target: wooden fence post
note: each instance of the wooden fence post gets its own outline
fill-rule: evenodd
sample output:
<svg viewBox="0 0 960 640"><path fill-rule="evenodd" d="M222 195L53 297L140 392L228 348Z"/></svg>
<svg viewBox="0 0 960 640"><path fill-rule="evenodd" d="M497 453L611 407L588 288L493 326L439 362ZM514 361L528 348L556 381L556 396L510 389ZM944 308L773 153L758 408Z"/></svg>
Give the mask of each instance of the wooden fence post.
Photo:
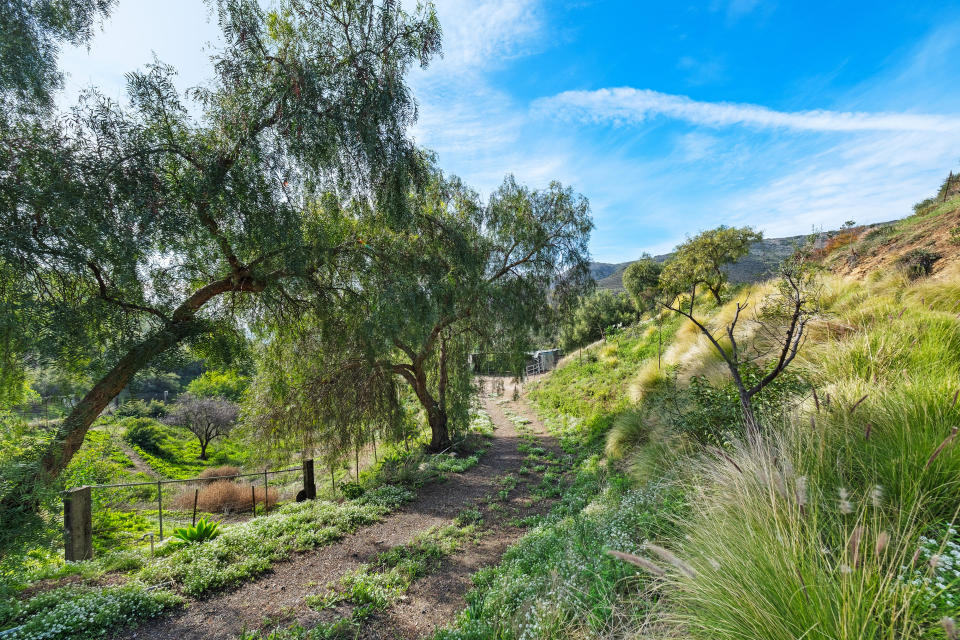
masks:
<svg viewBox="0 0 960 640"><path fill-rule="evenodd" d="M316 488L314 470L314 460L311 459L307 460L303 460L303 472L304 494L305 499L311 500L316 498Z"/></svg>
<svg viewBox="0 0 960 640"><path fill-rule="evenodd" d="M65 559L69 561L91 560L93 556L92 537L92 508L91 489L88 485L64 492L64 525Z"/></svg>

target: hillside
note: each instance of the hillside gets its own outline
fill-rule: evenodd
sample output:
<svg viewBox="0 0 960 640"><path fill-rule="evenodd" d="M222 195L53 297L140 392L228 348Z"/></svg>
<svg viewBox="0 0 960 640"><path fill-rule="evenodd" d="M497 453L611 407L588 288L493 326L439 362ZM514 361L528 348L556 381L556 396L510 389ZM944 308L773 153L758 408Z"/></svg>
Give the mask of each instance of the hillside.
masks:
<svg viewBox="0 0 960 640"><path fill-rule="evenodd" d="M915 245L929 245L928 236L937 238L935 249L947 249L950 243L948 230L941 227L940 232L930 236L931 229L921 221L912 217L901 221L874 224L855 227L851 230L833 231L821 233L818 238L818 245L822 247L831 239L839 235L850 240L844 242L843 247L855 240L866 240L859 254L870 252L871 257L884 240L900 236L899 231L908 226L916 227L910 239L904 241L897 247L907 250ZM810 236L799 235L779 238L765 238L752 246L748 255L728 268L730 280L737 284L758 282L770 277L782 260L787 257L798 247L806 243ZM617 291L623 290L622 276L625 270L633 261L618 263L593 262L590 267L591 273L599 288ZM938 209L938 214L929 213L922 218L927 221L937 219L937 225L951 222L940 215L944 212ZM878 261L866 259L862 263L860 272L879 265ZM655 260L662 263L672 257L673 253L654 256ZM960 212L954 201L952 201L955 218L953 225L960 221ZM840 253L835 253L834 260L842 259ZM850 268L845 273L851 273L855 270ZM887 245L891 249L897 248Z"/></svg>
<svg viewBox="0 0 960 640"><path fill-rule="evenodd" d="M960 317L960 266L950 239L960 204L956 199L925 213L876 229L854 229L827 239L820 252L823 314L814 321L798 358L776 383L762 392L756 407L766 428L759 442L744 444L736 397L725 363L691 323L668 313L661 328L650 318L565 360L560 368L537 382L530 391L542 417L584 448L604 435L603 459L609 464L606 485L586 508L536 532L552 545L538 550L537 564L554 568L577 597L546 582L517 596L504 576L485 581L476 600L507 609L471 608L489 631L491 616L514 629L513 638L547 628L541 637L800 638L952 638L953 620L960 616L960 579L955 571L960 543L953 523L959 506L955 486L960 460L954 437L960 418ZM926 278L901 267L900 257L918 248L945 252ZM720 307L705 307L699 315L706 326L719 331L733 316L735 299ZM758 300L776 290L771 282L749 285L739 296ZM761 345L755 327L745 326L738 338L743 344ZM617 553L635 573L623 572L598 550ZM533 619L515 620L535 603ZM848 255L868 256L848 269ZM664 340L663 360L658 362L658 335ZM560 624L571 624L572 633L556 633Z"/></svg>
<svg viewBox="0 0 960 640"><path fill-rule="evenodd" d="M730 267L728 271L732 282L739 283L757 282L769 276L781 261L806 242L808 236L800 235L791 237L763 239L752 246L748 255ZM591 273L600 289L623 290L622 277L625 270L633 261L619 263L591 263ZM673 253L654 256L655 260L662 263L672 257Z"/></svg>

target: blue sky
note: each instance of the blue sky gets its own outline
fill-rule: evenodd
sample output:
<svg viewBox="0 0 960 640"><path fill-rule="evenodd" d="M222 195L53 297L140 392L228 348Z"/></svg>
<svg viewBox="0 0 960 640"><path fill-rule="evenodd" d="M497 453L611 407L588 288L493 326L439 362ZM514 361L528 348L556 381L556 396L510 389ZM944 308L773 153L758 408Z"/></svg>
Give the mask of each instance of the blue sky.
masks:
<svg viewBox="0 0 960 640"><path fill-rule="evenodd" d="M722 224L753 225L771 236L807 233L814 227L833 228L850 219L865 223L903 217L914 202L931 194L949 170L960 168L960 89L956 62L960 57L960 2L764 2L760 0L713 0L701 3L594 0L439 0L436 5L444 31L444 58L409 77L420 106L420 118L412 133L419 143L436 151L443 169L458 174L485 196L509 173L537 188L556 178L590 198L596 225L591 245L595 260L617 262L636 258L642 251L666 252L690 234ZM180 69L183 87L201 83L208 74L205 43L216 42L216 28L199 0L119 0L118 9L88 49L65 50L61 64L70 74L64 104L91 83L120 98L124 73L149 61L153 54Z"/></svg>

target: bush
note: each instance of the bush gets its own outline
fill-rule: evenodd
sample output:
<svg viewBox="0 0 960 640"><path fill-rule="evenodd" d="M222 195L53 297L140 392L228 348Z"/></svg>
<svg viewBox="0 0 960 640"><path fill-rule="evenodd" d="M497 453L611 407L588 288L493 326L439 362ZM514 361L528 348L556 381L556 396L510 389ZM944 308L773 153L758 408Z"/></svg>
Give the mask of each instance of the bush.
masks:
<svg viewBox="0 0 960 640"><path fill-rule="evenodd" d="M205 483L198 487L188 487L175 497L174 504L179 508L187 510L192 509L196 497L198 510L210 513L228 513L242 511L252 511L255 505L262 505L264 501L264 488L250 485L244 485L228 480L218 480ZM277 491L271 487L267 493L268 508L276 505L278 498Z"/></svg>
<svg viewBox="0 0 960 640"><path fill-rule="evenodd" d="M364 487L357 483L353 482L345 482L340 487L341 491L346 498L351 499L356 499L363 495L365 490Z"/></svg>
<svg viewBox="0 0 960 640"><path fill-rule="evenodd" d="M911 279L915 279L927 276L931 273L933 265L943 256L939 254L922 249L914 249L899 257L896 261L896 265Z"/></svg>
<svg viewBox="0 0 960 640"><path fill-rule="evenodd" d="M154 400L147 401L136 399L126 401L115 410L113 415L120 418L134 417L135 418L159 418L166 414L166 405L160 401Z"/></svg>
<svg viewBox="0 0 960 640"><path fill-rule="evenodd" d="M223 465L217 467L205 469L199 475L199 479L208 480L219 478L241 475L241 471L238 467L230 465Z"/></svg>
<svg viewBox="0 0 960 640"><path fill-rule="evenodd" d="M166 439L166 435L160 427L149 418L129 418L124 421L127 426L124 439L131 444L139 447L149 453L156 455L163 455L162 445Z"/></svg>
<svg viewBox="0 0 960 640"><path fill-rule="evenodd" d="M219 371L211 370L205 372L190 382L186 389L188 393L201 397L220 397L236 402L240 402L249 386L249 378L240 375L232 371Z"/></svg>

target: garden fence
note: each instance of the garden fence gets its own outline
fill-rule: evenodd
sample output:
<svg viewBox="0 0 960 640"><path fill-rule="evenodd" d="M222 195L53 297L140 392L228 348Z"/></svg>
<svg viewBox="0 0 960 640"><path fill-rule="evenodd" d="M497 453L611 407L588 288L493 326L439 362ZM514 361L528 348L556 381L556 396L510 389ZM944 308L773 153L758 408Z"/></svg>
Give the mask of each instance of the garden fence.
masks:
<svg viewBox="0 0 960 640"><path fill-rule="evenodd" d="M315 498L316 492L312 460L304 460L302 467L184 479L159 479L143 482L87 485L64 491L64 538L65 558L72 561L88 559L96 552L103 552L124 547L153 545L172 535L175 529L194 524L199 518L215 519L227 524L239 523L267 512L280 503Z"/></svg>

